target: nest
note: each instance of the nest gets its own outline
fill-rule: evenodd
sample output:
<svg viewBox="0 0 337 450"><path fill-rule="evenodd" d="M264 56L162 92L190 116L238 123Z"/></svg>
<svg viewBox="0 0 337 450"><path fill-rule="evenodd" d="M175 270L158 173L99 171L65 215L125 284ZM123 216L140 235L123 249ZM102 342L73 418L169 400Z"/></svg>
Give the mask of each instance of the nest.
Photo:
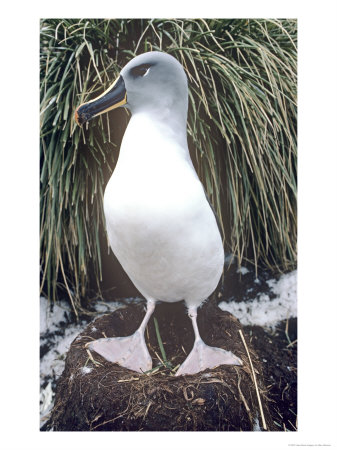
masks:
<svg viewBox="0 0 337 450"><path fill-rule="evenodd" d="M173 368L182 363L193 346L194 338L192 325L182 302L173 304L162 303L157 306L146 330L146 342L153 360L153 371L143 375L109 362L96 353L87 351L85 344L92 340L103 337L126 336L132 334L140 324L144 314L144 304L131 304L124 309L95 318L73 342L67 355L65 369L58 382L54 406L50 420L46 428L58 431L229 431L275 430L275 426L269 413L267 392L264 386L262 370L256 354L249 344L249 339L240 336L241 324L231 314L221 311L213 299L199 309L198 324L201 336L207 344L231 351L243 361L243 366L222 366L193 375L175 377ZM163 361L155 325L154 317L157 321L167 360ZM251 371L254 366L255 378Z"/></svg>

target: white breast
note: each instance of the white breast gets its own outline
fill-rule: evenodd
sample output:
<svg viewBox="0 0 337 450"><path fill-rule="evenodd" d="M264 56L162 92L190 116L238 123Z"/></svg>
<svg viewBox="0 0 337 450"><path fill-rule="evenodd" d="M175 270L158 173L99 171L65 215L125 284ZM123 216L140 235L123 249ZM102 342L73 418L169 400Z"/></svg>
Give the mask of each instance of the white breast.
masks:
<svg viewBox="0 0 337 450"><path fill-rule="evenodd" d="M104 206L108 236L111 247L129 277L144 296L170 302L184 300L189 304L199 304L213 292L221 275L224 257L221 239L214 215L205 197L203 188L192 166L186 146L179 144L164 130L154 126L153 122L141 116L133 116L125 134L118 163L105 191Z"/></svg>

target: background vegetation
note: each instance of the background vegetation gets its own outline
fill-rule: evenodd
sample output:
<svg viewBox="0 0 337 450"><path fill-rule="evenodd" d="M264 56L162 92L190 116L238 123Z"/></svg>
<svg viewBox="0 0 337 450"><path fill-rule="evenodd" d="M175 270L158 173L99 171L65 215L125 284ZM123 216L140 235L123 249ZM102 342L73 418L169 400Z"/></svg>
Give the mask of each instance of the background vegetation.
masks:
<svg viewBox="0 0 337 450"><path fill-rule="evenodd" d="M161 19L79 20L41 19L41 209L41 287L49 298L57 298L58 286L65 286L75 311L79 309L90 288L99 294L102 277L102 255L108 252L102 205L104 189L116 163L120 142L129 118L127 111L120 109L101 116L82 129L74 123L74 109L81 103L103 92L115 78L123 66L136 55L150 50L163 50L173 55L182 63L188 76L190 93L188 124L189 147L198 173L219 216L225 236L225 248L237 256L239 263L245 258L252 260L256 266L265 265L278 271L288 271L296 265L296 92L297 20L231 20L227 19L165 20Z"/></svg>

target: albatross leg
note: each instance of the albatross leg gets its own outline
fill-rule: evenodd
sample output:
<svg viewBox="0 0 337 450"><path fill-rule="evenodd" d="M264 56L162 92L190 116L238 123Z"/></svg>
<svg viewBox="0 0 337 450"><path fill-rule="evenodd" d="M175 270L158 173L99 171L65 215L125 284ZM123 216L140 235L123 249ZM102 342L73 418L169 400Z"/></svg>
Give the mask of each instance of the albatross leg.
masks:
<svg viewBox="0 0 337 450"><path fill-rule="evenodd" d="M209 346L204 343L200 336L197 324L197 307L193 306L188 308L189 317L191 318L195 336L195 340L194 345L190 353L177 372L175 376L195 374L206 369L211 369L220 365L226 364L235 365L242 365L242 361L231 352L218 348Z"/></svg>
<svg viewBox="0 0 337 450"><path fill-rule="evenodd" d="M120 365L121 366L137 372L144 372L152 368L152 361L145 342L144 332L148 322L155 308L155 300L151 299L147 299L147 310L144 318L138 329L130 336L125 337L103 338L93 341L88 345L89 349L95 351L109 361Z"/></svg>

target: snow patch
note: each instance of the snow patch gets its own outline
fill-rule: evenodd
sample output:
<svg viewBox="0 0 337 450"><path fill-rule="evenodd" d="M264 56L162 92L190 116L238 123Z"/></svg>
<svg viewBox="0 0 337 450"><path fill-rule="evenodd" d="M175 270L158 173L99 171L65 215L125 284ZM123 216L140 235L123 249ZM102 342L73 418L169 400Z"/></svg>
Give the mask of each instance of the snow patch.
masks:
<svg viewBox="0 0 337 450"><path fill-rule="evenodd" d="M260 425L259 422L258 416L256 416L254 420L253 431L261 431Z"/></svg>
<svg viewBox="0 0 337 450"><path fill-rule="evenodd" d="M41 360L40 365L40 369L41 377L54 376L60 376L64 368L65 362L65 358L66 354L70 347L71 343L75 340L79 333L83 331L84 327L83 325L69 325L62 336L54 335L52 341L53 341L53 345L52 349L45 354ZM41 344L43 344L43 339L41 339Z"/></svg>
<svg viewBox="0 0 337 450"><path fill-rule="evenodd" d="M94 306L95 310L100 313L110 313L115 311L118 309L124 308L126 306L125 305L119 302L111 302L109 303L101 301L99 302L97 302Z"/></svg>
<svg viewBox="0 0 337 450"><path fill-rule="evenodd" d="M59 329L60 323L68 321L66 313L69 312L69 308L65 302L55 303L53 305L53 310L51 313L50 302L45 298L40 296L40 335L48 332L51 333Z"/></svg>
<svg viewBox="0 0 337 450"><path fill-rule="evenodd" d="M238 270L237 268L237 273L242 273L240 274L245 275L250 272L246 267L241 266Z"/></svg>
<svg viewBox="0 0 337 450"><path fill-rule="evenodd" d="M41 359L40 362L41 384L45 378L58 378L61 374L64 368L66 354L69 349L71 344L84 329L88 322L84 321L78 324L71 324L69 313L71 312L67 303L63 301L53 304L53 310L51 313L50 302L44 297L40 297L40 343L41 347L46 346L51 348ZM97 302L94 307L98 313L105 313L112 312L124 306L121 302ZM92 329L96 328L93 325Z"/></svg>
<svg viewBox="0 0 337 450"><path fill-rule="evenodd" d="M281 276L279 280L272 279L267 281L272 293L276 295L272 300L268 294L262 293L252 300L248 302L220 302L219 307L224 311L228 311L240 320L242 325L255 325L269 327L273 328L281 321L288 318L297 317L297 270Z"/></svg>
<svg viewBox="0 0 337 450"><path fill-rule="evenodd" d="M41 414L46 414L52 402L53 394L51 382L49 382L44 390L41 390L40 396L41 408Z"/></svg>

